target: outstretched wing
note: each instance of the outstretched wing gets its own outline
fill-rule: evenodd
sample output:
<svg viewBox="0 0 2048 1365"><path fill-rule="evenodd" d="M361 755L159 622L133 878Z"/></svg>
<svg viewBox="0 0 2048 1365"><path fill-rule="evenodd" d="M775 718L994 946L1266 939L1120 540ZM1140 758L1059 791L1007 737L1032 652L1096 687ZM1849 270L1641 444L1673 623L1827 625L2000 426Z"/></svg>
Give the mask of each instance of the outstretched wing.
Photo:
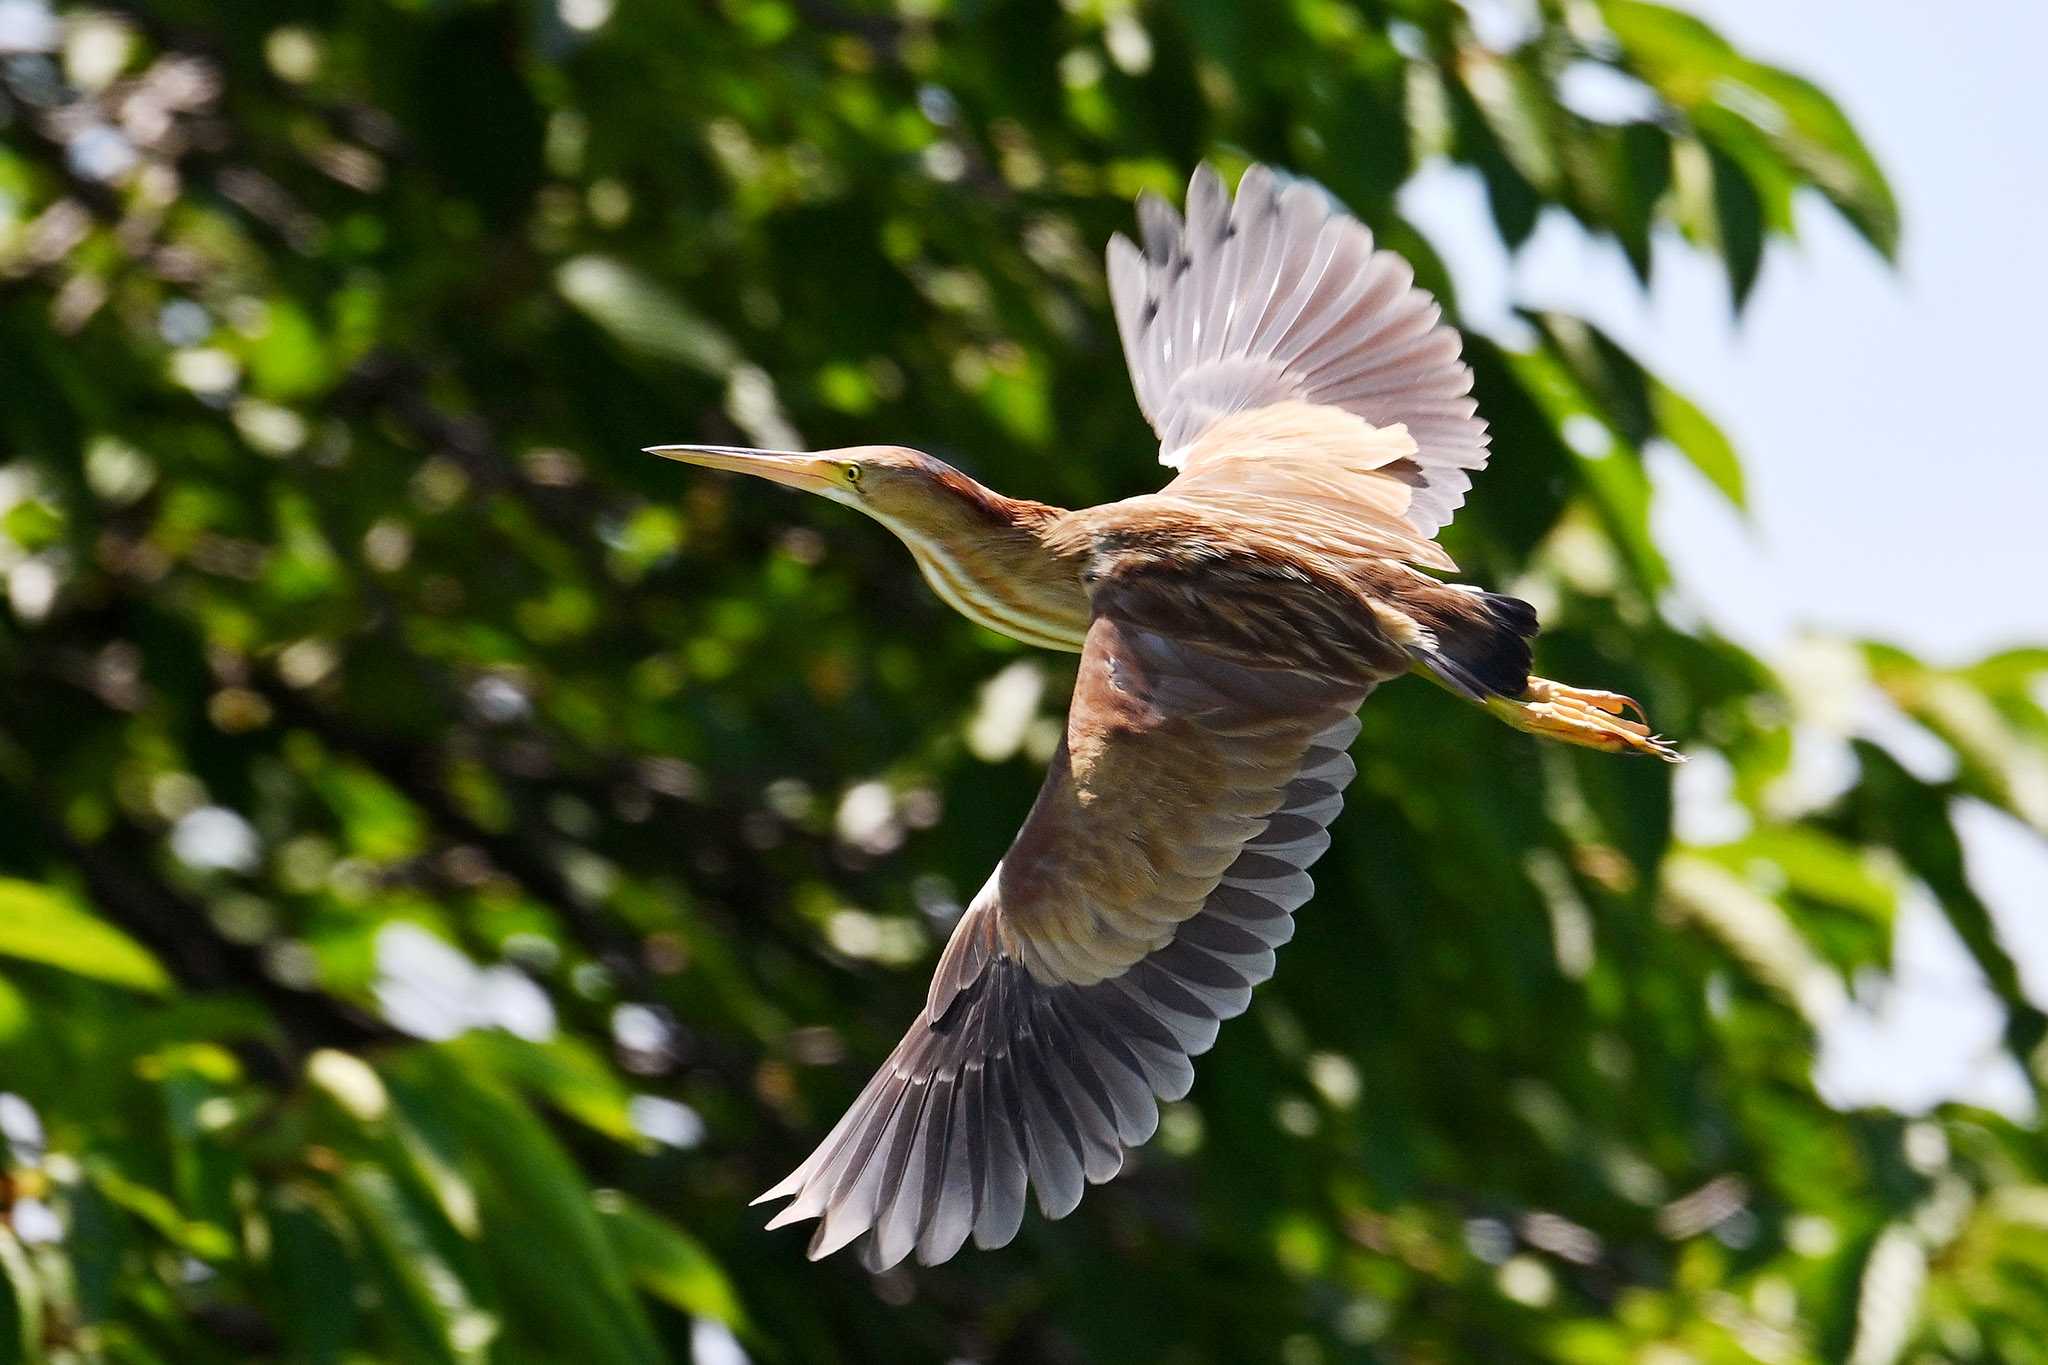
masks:
<svg viewBox="0 0 2048 1365"><path fill-rule="evenodd" d="M1120 234L1109 243L1108 268L1113 302L1139 405L1161 439L1161 461L1177 468L1221 419L1286 402L1320 406L1372 429L1404 425L1416 450L1376 477L1397 484L1404 522L1426 538L1448 522L1487 456L1486 424L1478 418L1458 335L1397 253L1374 249L1372 234L1313 182L1282 177L1259 165L1245 172L1233 203L1212 167L1199 167L1189 187L1186 223L1164 200L1149 194L1139 201L1142 250Z"/></svg>
<svg viewBox="0 0 2048 1365"><path fill-rule="evenodd" d="M818 1258L871 1231L862 1256L871 1269L894 1265L914 1249L925 1264L950 1258L971 1233L984 1248L1008 1243L1020 1226L1028 1185L1046 1217L1063 1217L1157 1127L1157 1100L1184 1096L1193 1080L1190 1059L1212 1045L1220 1021L1240 1013L1292 931L1291 913L1312 893L1306 870L1329 843L1325 830L1355 769L1346 751L1358 728L1355 712L1371 684L1230 662L1104 605L1100 595L1077 678L1065 740L1016 842L957 926L935 975L926 1009L838 1125L803 1165L761 1199L790 1198L769 1226L820 1217L809 1253Z"/></svg>

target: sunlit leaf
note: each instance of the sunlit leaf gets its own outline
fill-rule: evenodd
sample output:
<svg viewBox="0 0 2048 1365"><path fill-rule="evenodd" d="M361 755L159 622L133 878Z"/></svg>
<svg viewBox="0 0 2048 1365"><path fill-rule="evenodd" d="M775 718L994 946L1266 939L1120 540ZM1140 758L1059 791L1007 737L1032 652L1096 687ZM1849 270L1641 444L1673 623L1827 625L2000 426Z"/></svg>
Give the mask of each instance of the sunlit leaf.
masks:
<svg viewBox="0 0 2048 1365"><path fill-rule="evenodd" d="M34 1365L43 1360L43 1294L33 1266L23 1246L8 1229L0 1226L0 1363Z"/></svg>
<svg viewBox="0 0 2048 1365"><path fill-rule="evenodd" d="M1673 105L1700 120L1708 111L1753 127L1788 168L1826 195L1874 246L1889 256L1896 251L1899 224L1897 205L1876 162L1837 105L1809 81L1744 57L1706 23L1680 11L1641 0L1601 0L1601 14L1622 45L1632 66ZM1703 119L1711 135L1730 126L1726 121Z"/></svg>
<svg viewBox="0 0 2048 1365"><path fill-rule="evenodd" d="M728 336L716 325L693 312L658 282L615 260L599 256L579 256L561 264L555 282L564 298L630 351L681 364L721 378L741 363L742 357Z"/></svg>
<svg viewBox="0 0 2048 1365"><path fill-rule="evenodd" d="M1747 494L1742 466L1733 446L1712 420L1687 398L1657 378L1650 379L1650 397L1657 430L1667 440L1738 509L1748 510Z"/></svg>
<svg viewBox="0 0 2048 1365"><path fill-rule="evenodd" d="M1730 873L1697 856L1682 853L1665 861L1664 891L1674 912L1711 932L1763 982L1786 999L1816 1028L1830 1021L1845 999L1843 983L1813 952L1781 908Z"/></svg>
<svg viewBox="0 0 2048 1365"><path fill-rule="evenodd" d="M425 1359L455 1365L485 1360L487 1347L498 1331L498 1322L478 1308L467 1285L435 1248L433 1238L390 1174L370 1164L355 1164L342 1173L339 1185L341 1196L363 1236L367 1262L410 1347Z"/></svg>
<svg viewBox="0 0 2048 1365"><path fill-rule="evenodd" d="M1515 356L1512 363L1525 388L1559 428L1582 442L1574 451L1574 469L1611 540L1622 553L1639 588L1654 593L1668 581L1669 571L1650 534L1651 488L1638 452L1616 426L1617 420L1634 424L1645 419L1629 405L1627 386L1614 391L1606 401L1586 385L1565 358L1573 351L1554 342L1549 349ZM1551 323L1590 334L1579 321L1553 318ZM1599 365L1590 346L1578 355L1589 367ZM1641 395L1639 370L1632 378L1636 394Z"/></svg>
<svg viewBox="0 0 2048 1365"><path fill-rule="evenodd" d="M1554 104L1538 76L1524 62L1496 55L1476 45L1460 50L1459 70L1465 89L1489 126L1498 145L1523 179L1541 193L1554 194L1561 178L1560 161L1550 125L1555 115Z"/></svg>
<svg viewBox="0 0 2048 1365"><path fill-rule="evenodd" d="M0 878L0 956L36 963L114 985L151 993L167 993L172 987L171 979L154 957L131 938L53 889L22 880Z"/></svg>
<svg viewBox="0 0 2048 1365"><path fill-rule="evenodd" d="M1783 880L1788 887L1809 898L1855 911L1888 925L1896 914L1900 890L1897 878L1878 866L1870 855L1819 830L1807 827L1787 825L1761 829L1731 843L1693 850L1697 855L1710 858L1738 874L1760 870Z"/></svg>
<svg viewBox="0 0 2048 1365"><path fill-rule="evenodd" d="M526 1089L596 1131L619 1142L636 1144L641 1140L630 1118L631 1092L597 1054L578 1039L559 1038L547 1043L534 1043L502 1033L479 1032L454 1041L448 1047L455 1055L468 1058Z"/></svg>
<svg viewBox="0 0 2048 1365"><path fill-rule="evenodd" d="M241 352L256 390L273 399L298 399L316 392L327 383L329 376L322 335L297 302L284 297L263 304L257 323L243 343Z"/></svg>

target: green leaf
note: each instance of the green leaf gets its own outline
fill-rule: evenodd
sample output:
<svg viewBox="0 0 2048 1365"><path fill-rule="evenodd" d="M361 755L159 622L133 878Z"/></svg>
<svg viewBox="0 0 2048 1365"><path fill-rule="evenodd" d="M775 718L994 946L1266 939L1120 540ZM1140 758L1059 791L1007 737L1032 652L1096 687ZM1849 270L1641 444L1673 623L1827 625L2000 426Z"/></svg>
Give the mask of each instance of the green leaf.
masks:
<svg viewBox="0 0 2048 1365"><path fill-rule="evenodd" d="M1719 939L1758 981L1774 990L1816 1028L1830 1019L1846 995L1841 981L1812 948L1782 907L1715 862L1683 851L1665 859L1662 890L1666 907L1676 918L1694 923Z"/></svg>
<svg viewBox="0 0 2048 1365"><path fill-rule="evenodd" d="M1962 670L1961 677L1990 694L2026 691L2048 675L2048 647L2029 646L2005 650L1986 657Z"/></svg>
<svg viewBox="0 0 2048 1365"><path fill-rule="evenodd" d="M1732 444L1707 415L1683 395L1653 376L1650 380L1650 400L1657 430L1739 510L1748 510L1743 466Z"/></svg>
<svg viewBox="0 0 2048 1365"><path fill-rule="evenodd" d="M1888 926L1896 914L1900 890L1897 877L1887 874L1867 852L1829 834L1807 826L1776 826L1760 829L1738 841L1691 851L1741 875L1760 863L1769 864L1791 890L1810 899L1855 911Z"/></svg>
<svg viewBox="0 0 2048 1365"><path fill-rule="evenodd" d="M1876 161L1841 108L1810 80L1782 70L1751 62L1744 74L1749 87L1789 120L1790 128L1775 135L1790 159L1823 194L1832 201L1887 259L1896 259L1900 227L1896 200Z"/></svg>
<svg viewBox="0 0 2048 1365"><path fill-rule="evenodd" d="M1720 256L1728 279L1732 306L1739 315L1760 276L1767 230L1791 234L1790 179L1754 134L1734 134L1731 140L1755 153L1746 159L1729 153L1726 136L1708 137L1686 136L1673 142L1671 214L1692 245Z"/></svg>
<svg viewBox="0 0 2048 1365"><path fill-rule="evenodd" d="M1532 234L1545 199L1518 169L1514 160L1495 135L1489 121L1463 86L1449 87L1456 155L1478 168L1487 189L1490 209L1501 236L1511 247L1519 247Z"/></svg>
<svg viewBox="0 0 2048 1365"><path fill-rule="evenodd" d="M103 1322L116 1314L124 1286L123 1276L135 1247L137 1229L104 1194L95 1181L85 1179L70 1188L68 1203L65 1249L70 1258L81 1318L90 1322Z"/></svg>
<svg viewBox="0 0 2048 1365"><path fill-rule="evenodd" d="M1573 209L1588 227L1611 234L1620 242L1639 281L1647 286L1650 280L1653 237L1658 207L1672 179L1673 149L1669 132L1653 123L1635 122L1619 126L1579 125L1560 136Z"/></svg>
<svg viewBox="0 0 2048 1365"><path fill-rule="evenodd" d="M539 1044L496 1031L477 1031L452 1041L445 1048L519 1085L577 1121L615 1141L636 1146L644 1142L630 1118L631 1093L596 1051L578 1039L564 1036Z"/></svg>
<svg viewBox="0 0 2048 1365"><path fill-rule="evenodd" d="M1457 69L1465 89L1507 160L1531 186L1546 197L1555 194L1561 178L1560 158L1551 126L1557 109L1548 89L1525 61L1505 58L1475 45L1460 50Z"/></svg>
<svg viewBox="0 0 2048 1365"><path fill-rule="evenodd" d="M380 776L357 764L336 763L325 768L320 775L320 791L333 809L353 851L374 862L390 862L415 854L423 838L421 819L414 805Z"/></svg>
<svg viewBox="0 0 2048 1365"><path fill-rule="evenodd" d="M31 1018L27 1000L17 988L0 978L0 1047L5 1045L21 1035L30 1024Z"/></svg>
<svg viewBox="0 0 2048 1365"><path fill-rule="evenodd" d="M1737 124L1752 131L1792 175L1820 190L1887 259L1896 254L1899 227L1896 201L1876 161L1839 107L1817 87L1803 78L1744 57L1709 25L1683 12L1641 0L1602 0L1601 15L1620 43L1632 68L1697 125L1708 140L1728 144Z"/></svg>
<svg viewBox="0 0 2048 1365"><path fill-rule="evenodd" d="M600 1224L586 1183L554 1138L521 1100L447 1051L423 1050L404 1059L419 1089L401 1100L416 1103L418 1094L431 1093L462 1137L465 1152L484 1184L482 1244L510 1285L506 1307L592 1361L630 1365L660 1359L660 1352L629 1277Z"/></svg>
<svg viewBox="0 0 2048 1365"><path fill-rule="evenodd" d="M329 1202L322 1192L304 1187L285 1187L269 1204L267 1220L271 1244L270 1267L279 1301L286 1311L278 1315L280 1326L300 1357L313 1362L336 1361L357 1335L357 1278L342 1232L339 1210L325 1207Z"/></svg>
<svg viewBox="0 0 2048 1365"><path fill-rule="evenodd" d="M24 1247L6 1226L0 1224L0 1365L31 1365L44 1359L42 1348L43 1324L42 1291L33 1267Z"/></svg>
<svg viewBox="0 0 2048 1365"><path fill-rule="evenodd" d="M1710 148L1708 154L1712 177L1713 217L1717 242L1728 272L1732 300L1738 312L1746 305L1760 276L1765 236L1765 203L1752 180L1737 161L1718 148Z"/></svg>
<svg viewBox="0 0 2048 1365"><path fill-rule="evenodd" d="M241 346L254 389L271 399L286 400L308 397L324 388L330 380L329 365L322 344L321 333L302 308L288 297L268 300L262 310L260 330L247 337Z"/></svg>
<svg viewBox="0 0 2048 1365"><path fill-rule="evenodd" d="M1512 364L1519 382L1547 413L1560 435L1574 429L1605 433L1607 448L1597 451L1573 449L1573 470L1615 548L1620 551L1639 590L1653 596L1669 583L1669 569L1652 536L1649 519L1652 491L1631 431L1646 429L1648 419L1641 372L1630 362L1619 370L1609 364L1615 348L1580 319L1547 314L1538 320L1546 332L1544 349L1515 356Z"/></svg>
<svg viewBox="0 0 2048 1365"><path fill-rule="evenodd" d="M687 307L678 297L654 280L607 256L585 255L567 261L556 271L556 285L563 297L629 351L655 359L678 363L722 379L744 360L724 331Z"/></svg>
<svg viewBox="0 0 2048 1365"><path fill-rule="evenodd" d="M593 1200L615 1254L643 1289L691 1315L713 1318L743 1331L747 1326L744 1309L730 1280L698 1240L617 1191L600 1191Z"/></svg>
<svg viewBox="0 0 2048 1365"><path fill-rule="evenodd" d="M154 994L168 994L175 984L153 955L124 933L80 907L62 893L37 883L0 877L0 955L49 966L102 982Z"/></svg>
<svg viewBox="0 0 2048 1365"><path fill-rule="evenodd" d="M2026 696L2007 699L2004 709L1964 675L1929 667L1893 651L1868 650L1874 680L1900 709L1945 741L1962 764L1963 790L1979 795L2042 834L2048 835L2048 745L2029 741L2021 728L2041 710Z"/></svg>
<svg viewBox="0 0 2048 1365"><path fill-rule="evenodd" d="M2006 1045L2023 1068L2029 1068L2033 1050L2048 1034L2048 1016L2031 1002L2021 982L2018 966L2001 937L1992 914L1969 881L1960 839L1952 822L1948 801L1941 791L1919 782L1883 749L1865 740L1852 741L1863 779L1844 799L1859 836L1892 848L1934 894L1944 914L2008 1011Z"/></svg>
<svg viewBox="0 0 2048 1365"><path fill-rule="evenodd" d="M224 1239L219 1228L196 1220L188 1220L171 1198L153 1186L130 1178L103 1158L92 1161L87 1168L95 1187L108 1203L135 1217L173 1245L201 1259L220 1259L232 1254L232 1247Z"/></svg>
<svg viewBox="0 0 2048 1365"><path fill-rule="evenodd" d="M424 1358L445 1365L466 1365L486 1359L486 1348L499 1329L496 1320L478 1307L468 1285L436 1248L433 1235L389 1171L367 1163L352 1163L342 1172L338 1188L355 1224L363 1231L367 1259L385 1301L410 1342Z"/></svg>
<svg viewBox="0 0 2048 1365"><path fill-rule="evenodd" d="M1599 327L1581 318L1559 312L1535 315L1554 353L1568 365L1592 413L1632 445L1639 446L1654 434L1649 375L1634 358Z"/></svg>

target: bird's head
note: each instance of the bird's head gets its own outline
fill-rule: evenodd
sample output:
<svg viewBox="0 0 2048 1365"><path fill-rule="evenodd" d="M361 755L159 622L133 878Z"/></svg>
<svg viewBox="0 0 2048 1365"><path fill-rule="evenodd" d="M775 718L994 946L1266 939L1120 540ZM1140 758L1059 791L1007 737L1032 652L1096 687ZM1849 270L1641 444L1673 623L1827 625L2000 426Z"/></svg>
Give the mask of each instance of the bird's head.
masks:
<svg viewBox="0 0 2048 1365"><path fill-rule="evenodd" d="M822 496L857 509L895 529L934 533L958 524L964 508L979 508L1000 499L942 461L915 450L898 446L861 446L807 453L709 445L667 445L646 448L648 453L690 464L745 474Z"/></svg>

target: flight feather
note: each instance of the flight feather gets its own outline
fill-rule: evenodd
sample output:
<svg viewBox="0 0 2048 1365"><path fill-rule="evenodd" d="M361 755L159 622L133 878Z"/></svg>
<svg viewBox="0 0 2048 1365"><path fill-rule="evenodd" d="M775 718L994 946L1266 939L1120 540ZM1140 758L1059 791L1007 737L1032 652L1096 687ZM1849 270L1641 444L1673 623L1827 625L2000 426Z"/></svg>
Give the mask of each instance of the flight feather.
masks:
<svg viewBox="0 0 2048 1365"><path fill-rule="evenodd" d="M1156 195L1139 201L1141 246L1118 234L1109 245L1108 262L1112 303L1140 407L1159 436L1161 462L1180 468L1207 432L1229 416L1289 401L1331 407L1378 428L1405 426L1417 449L1398 473L1410 490L1401 516L1421 536L1430 537L1449 520L1487 457L1487 426L1477 416L1460 338L1398 254L1374 248L1372 233L1319 186L1256 166L1246 172L1232 200L1213 168L1203 165L1190 184L1186 219Z"/></svg>

